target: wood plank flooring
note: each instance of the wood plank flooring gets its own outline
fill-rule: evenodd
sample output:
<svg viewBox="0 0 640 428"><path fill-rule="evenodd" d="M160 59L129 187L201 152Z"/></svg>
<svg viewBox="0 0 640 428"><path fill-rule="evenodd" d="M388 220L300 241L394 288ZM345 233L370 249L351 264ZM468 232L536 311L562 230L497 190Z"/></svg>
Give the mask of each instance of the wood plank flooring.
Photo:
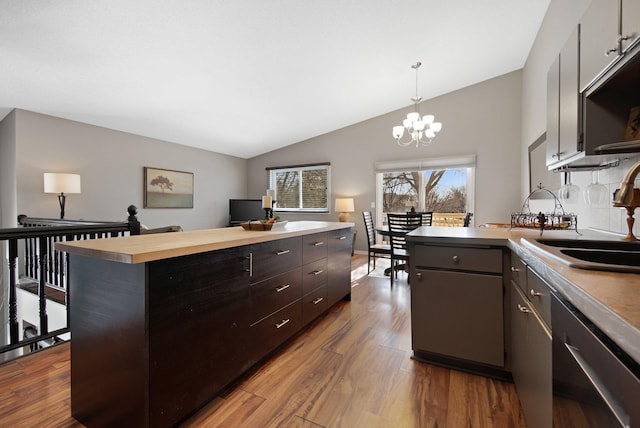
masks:
<svg viewBox="0 0 640 428"><path fill-rule="evenodd" d="M308 428L329 427L524 427L525 423L514 385L507 383L411 360L410 317L410 289L404 273L391 289L388 277L381 276L385 263L380 261L374 275L366 276L366 256L356 255L353 259L353 278L352 301L340 303L283 348L272 358L217 397L181 426L186 427L300 427ZM69 346L65 344L0 366L0 427L82 427L70 415Z"/></svg>

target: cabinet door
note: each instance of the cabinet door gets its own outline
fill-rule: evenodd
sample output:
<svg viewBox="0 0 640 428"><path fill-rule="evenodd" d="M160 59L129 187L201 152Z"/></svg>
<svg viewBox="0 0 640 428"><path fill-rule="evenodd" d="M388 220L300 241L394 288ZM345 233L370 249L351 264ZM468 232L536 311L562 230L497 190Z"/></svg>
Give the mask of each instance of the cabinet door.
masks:
<svg viewBox="0 0 640 428"><path fill-rule="evenodd" d="M416 281L412 281L411 289L412 342L414 351L423 351L498 366L504 366L503 299L503 285L501 276L444 271L416 270Z"/></svg>
<svg viewBox="0 0 640 428"><path fill-rule="evenodd" d="M622 0L622 6L621 10L622 16L622 48L623 52L627 50L640 36L640 2L637 0Z"/></svg>
<svg viewBox="0 0 640 428"><path fill-rule="evenodd" d="M330 251L328 255L327 298L327 306L330 307L342 299L350 300L351 292L351 244L336 250Z"/></svg>
<svg viewBox="0 0 640 428"><path fill-rule="evenodd" d="M250 366L249 347L251 343L249 335L250 293L248 272L246 272L248 251L246 246L234 249L224 250L153 262L149 266L149 372L149 409L151 426L168 426L174 424L213 396L218 391Z"/></svg>
<svg viewBox="0 0 640 428"><path fill-rule="evenodd" d="M535 427L551 427L552 391L552 356L551 351L552 347L551 336L532 310L530 304L514 283L511 289L511 304L510 308L511 328L511 360L512 374L528 426Z"/></svg>
<svg viewBox="0 0 640 428"><path fill-rule="evenodd" d="M546 142L547 146L546 165L548 166L559 161L559 132L560 110L560 58L558 55L550 67L547 76L547 138Z"/></svg>
<svg viewBox="0 0 640 428"><path fill-rule="evenodd" d="M581 31L580 44L580 89L584 90L594 79L619 56L617 40L619 32L619 13L618 0L593 0L580 22ZM628 0L633 3L638 0Z"/></svg>
<svg viewBox="0 0 640 428"><path fill-rule="evenodd" d="M561 160L565 159L575 154L581 149L578 145L579 143L580 127L579 115L580 111L579 72L579 30L577 26L565 44L560 54L560 91L559 100L560 104L559 125L559 155Z"/></svg>

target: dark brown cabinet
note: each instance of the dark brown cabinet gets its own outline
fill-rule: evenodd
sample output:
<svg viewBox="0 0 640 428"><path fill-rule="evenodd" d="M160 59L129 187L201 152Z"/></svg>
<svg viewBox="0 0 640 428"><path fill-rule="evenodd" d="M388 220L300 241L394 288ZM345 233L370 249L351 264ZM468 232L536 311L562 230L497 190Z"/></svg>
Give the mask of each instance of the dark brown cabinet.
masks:
<svg viewBox="0 0 640 428"><path fill-rule="evenodd" d="M135 264L122 263L70 254L71 313L72 347L71 381L72 415L87 426L108 426L163 427L176 425L212 398L219 391L298 332L332 305L330 295L335 301L350 297L351 229L346 228L328 232L307 234L202 253Z"/></svg>
<svg viewBox="0 0 640 428"><path fill-rule="evenodd" d="M351 229L339 229L328 233L328 240L329 244L328 248L327 265L328 266L327 291L328 306L332 306L342 299L350 300L351 292L351 264L352 242L352 233Z"/></svg>

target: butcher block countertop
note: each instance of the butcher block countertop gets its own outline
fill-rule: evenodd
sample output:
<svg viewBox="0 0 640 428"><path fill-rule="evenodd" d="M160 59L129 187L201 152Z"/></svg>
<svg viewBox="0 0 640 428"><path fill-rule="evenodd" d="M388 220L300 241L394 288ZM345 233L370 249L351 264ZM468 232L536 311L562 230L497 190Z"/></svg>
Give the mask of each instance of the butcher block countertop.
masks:
<svg viewBox="0 0 640 428"><path fill-rule="evenodd" d="M409 240L431 244L488 245L503 245L509 248L595 324L601 330L637 362L640 363L640 274L632 273L620 273L573 268L552 257L531 249L521 243L523 238L535 239L540 237L540 231L524 229L423 227L422 227L409 234ZM545 231L542 238L616 240L620 239L617 235L589 230L580 230L581 236L574 231Z"/></svg>
<svg viewBox="0 0 640 428"><path fill-rule="evenodd" d="M241 226L181 232L164 233L77 241L61 242L55 244L56 248L71 253L106 260L132 264L141 263L247 245L309 234L336 230L353 227L353 223L306 221L287 222L282 229L267 231L246 231Z"/></svg>

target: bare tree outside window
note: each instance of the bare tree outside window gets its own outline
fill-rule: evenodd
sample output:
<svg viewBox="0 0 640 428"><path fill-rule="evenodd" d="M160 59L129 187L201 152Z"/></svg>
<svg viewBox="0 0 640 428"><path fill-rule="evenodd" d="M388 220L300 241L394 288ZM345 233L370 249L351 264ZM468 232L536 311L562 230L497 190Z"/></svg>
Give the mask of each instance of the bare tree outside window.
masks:
<svg viewBox="0 0 640 428"><path fill-rule="evenodd" d="M464 181L466 184L466 167L457 169L443 169L422 171L392 172L383 174L383 212L405 212L410 211L412 207L418 211L423 210L444 213L466 213L467 199L466 185L454 185L450 183ZM421 194L419 187L424 184L424 193ZM424 201L419 200L422 196Z"/></svg>

